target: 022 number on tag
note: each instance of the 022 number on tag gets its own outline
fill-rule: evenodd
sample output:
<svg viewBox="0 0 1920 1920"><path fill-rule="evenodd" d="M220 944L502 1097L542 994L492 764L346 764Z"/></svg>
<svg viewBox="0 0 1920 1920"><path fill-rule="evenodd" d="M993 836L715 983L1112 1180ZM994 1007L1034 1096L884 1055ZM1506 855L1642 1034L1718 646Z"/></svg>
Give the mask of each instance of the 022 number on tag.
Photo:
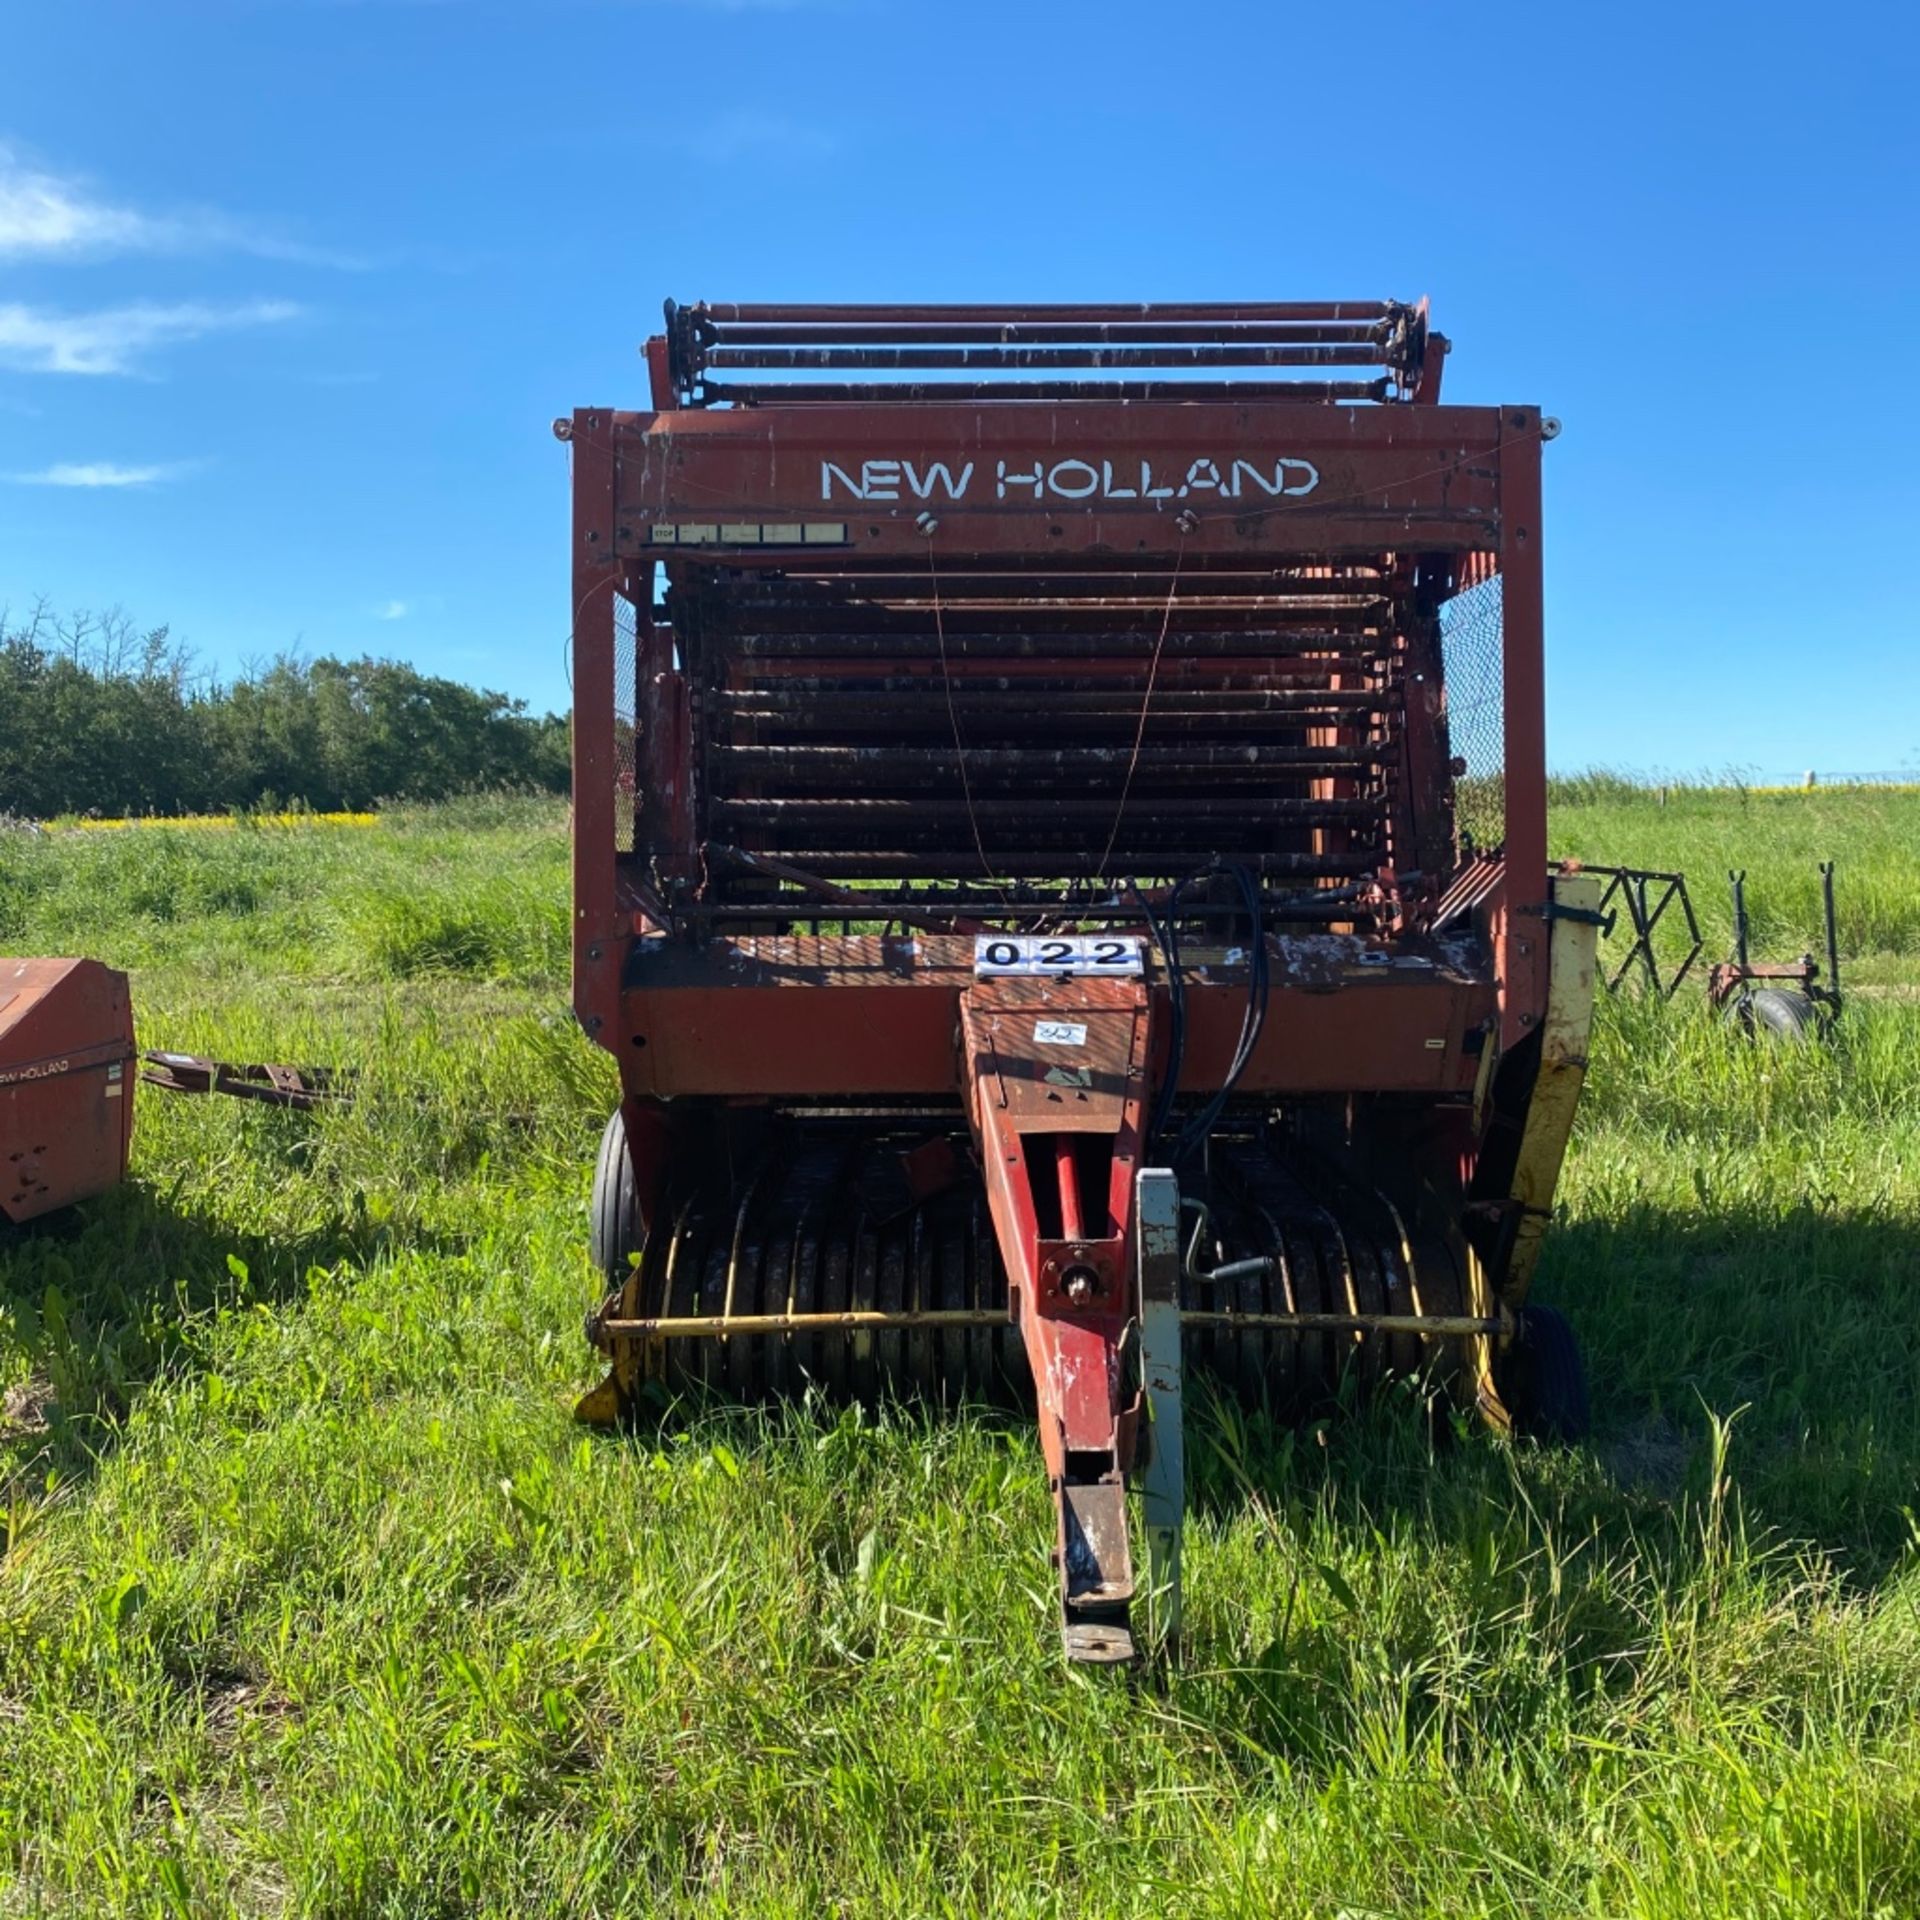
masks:
<svg viewBox="0 0 1920 1920"><path fill-rule="evenodd" d="M975 943L974 970L977 978L1066 974L1108 977L1133 977L1143 973L1142 943L1138 936L1043 936L979 935Z"/></svg>

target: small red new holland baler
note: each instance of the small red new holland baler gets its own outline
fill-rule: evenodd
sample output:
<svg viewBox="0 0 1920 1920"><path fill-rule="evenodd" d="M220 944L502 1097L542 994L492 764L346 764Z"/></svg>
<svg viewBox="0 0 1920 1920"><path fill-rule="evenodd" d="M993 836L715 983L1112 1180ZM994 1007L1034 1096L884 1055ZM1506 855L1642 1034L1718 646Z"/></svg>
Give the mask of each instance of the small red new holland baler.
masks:
<svg viewBox="0 0 1920 1920"><path fill-rule="evenodd" d="M116 1186L126 1171L132 1135L135 1040L127 976L92 959L0 957L0 1219L20 1225Z"/></svg>
<svg viewBox="0 0 1920 1920"><path fill-rule="evenodd" d="M1060 1621L1071 1658L1131 1658L1137 1590L1177 1623L1182 1374L1192 1366L1285 1418L1399 1375L1477 1402L1494 1424L1573 1430L1585 1400L1565 1322L1524 1304L1585 1063L1598 887L1547 865L1543 739L1539 411L1439 404L1444 347L1419 306L1369 303L1001 307L673 306L648 350L652 411L580 410L555 426L573 452L574 1004L623 1077L595 1183L592 1241L608 1290L588 1329L613 1366L581 1414L612 1422L650 1379L746 1395L1025 1397L1056 1498ZM1139 1475L1148 1575L1135 1572L1125 1489Z"/></svg>

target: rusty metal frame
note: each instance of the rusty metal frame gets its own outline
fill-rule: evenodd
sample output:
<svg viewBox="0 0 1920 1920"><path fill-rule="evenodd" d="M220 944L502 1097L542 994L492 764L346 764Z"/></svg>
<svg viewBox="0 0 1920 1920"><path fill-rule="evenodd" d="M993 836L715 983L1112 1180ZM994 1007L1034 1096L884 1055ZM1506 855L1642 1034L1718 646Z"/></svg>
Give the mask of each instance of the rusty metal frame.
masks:
<svg viewBox="0 0 1920 1920"><path fill-rule="evenodd" d="M1390 1093L1449 1107L1466 1175L1486 1094L1528 1081L1543 1050L1553 926L1546 833L1540 443L1552 431L1535 408L1440 405L1443 343L1420 306L1371 302L1199 307L675 307L647 350L652 410L581 409L555 426L573 452L574 1001L583 1026L619 1062L638 1189L659 1187L671 1113L693 1103L952 1101L974 1135L1010 1310L640 1313L635 1283L613 1293L592 1327L630 1380L633 1353L676 1341L1017 1326L1033 1383L1055 1508L1062 1633L1076 1659L1129 1658L1135 1582L1123 1495L1152 1393L1177 1393L1181 1327L1496 1342L1512 1331L1494 1277L1464 1312L1307 1311L1185 1309L1135 1205L1154 1179L1148 1117L1166 1083L1210 1126L1227 1100ZM1457 873L1436 608L1496 572L1501 577L1505 848ZM1137 978L975 979L975 931L1137 928L1151 949ZM616 845L616 606L635 607L635 846ZM1141 1315L1154 1308L1157 1374L1141 1373ZM1165 1487L1155 1528L1178 1529Z"/></svg>
<svg viewBox="0 0 1920 1920"><path fill-rule="evenodd" d="M1535 1030L1544 1004L1545 806L1540 539L1538 516L1540 418L1536 410L1411 406L1373 409L1285 408L1288 442L1324 460L1334 502L1201 517L1183 538L1166 515L967 513L943 507L937 539L1010 555L1094 549L1148 536L1163 559L1184 548L1187 564L1237 552L1378 552L1385 538L1498 565L1505 581L1504 645L1507 861L1491 919L1503 1049ZM976 445L1035 444L1026 406L966 410L930 405L859 411L820 406L627 414L585 409L565 423L575 462L574 583L575 1004L590 1035L607 1037L636 1093L668 1092L639 1051L652 1040L622 999L645 988L623 986L637 936L659 932L663 904L614 846L613 598L622 592L645 612L653 603L649 518L697 498L703 511L762 528L770 515L801 512L805 487L768 470L778 447L782 474L809 475L808 449L877 443L930 455L946 436L972 434ZM1047 406L1045 430L1113 433L1116 445L1191 444L1211 413L1207 406L1106 408ZM810 1010L783 1008L783 1020L844 1022L842 1090L857 1091L865 1079L870 1008L841 997ZM874 554L925 560L929 537L897 508L866 519L863 536ZM701 559L751 573L791 557L773 549L704 553ZM702 866L699 848L666 847L664 864L686 873ZM655 758L643 778L673 779L678 769ZM1221 433L1247 435L1245 407ZM739 949L755 951L749 907ZM706 1091L695 1077L672 1090ZM730 972L716 955L715 986Z"/></svg>
<svg viewBox="0 0 1920 1920"><path fill-rule="evenodd" d="M1607 880L1597 911L1608 921L1602 931L1611 931L1612 913L1625 912L1634 939L1606 982L1609 992L1618 991L1639 961L1648 987L1661 998L1673 998L1703 949L1704 942L1682 872L1623 867L1583 866L1578 871ZM1689 946L1668 979L1653 948L1652 940L1665 914L1676 909L1684 919ZM1649 904L1648 888L1653 885L1660 889Z"/></svg>

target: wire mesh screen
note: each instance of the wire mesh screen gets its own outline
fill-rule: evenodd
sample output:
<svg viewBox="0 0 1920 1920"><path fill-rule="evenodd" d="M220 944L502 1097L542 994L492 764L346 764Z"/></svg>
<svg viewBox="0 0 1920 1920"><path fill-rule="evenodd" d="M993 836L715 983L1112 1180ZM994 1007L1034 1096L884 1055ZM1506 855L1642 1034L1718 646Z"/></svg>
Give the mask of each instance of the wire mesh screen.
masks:
<svg viewBox="0 0 1920 1920"><path fill-rule="evenodd" d="M1497 573L1445 600L1439 614L1450 751L1457 766L1465 765L1455 778L1455 815L1462 849L1492 850L1504 841L1503 588Z"/></svg>
<svg viewBox="0 0 1920 1920"><path fill-rule="evenodd" d="M635 851L636 748L638 648L638 625L636 604L624 595L614 595L614 685L616 781L614 801L615 847L620 854Z"/></svg>

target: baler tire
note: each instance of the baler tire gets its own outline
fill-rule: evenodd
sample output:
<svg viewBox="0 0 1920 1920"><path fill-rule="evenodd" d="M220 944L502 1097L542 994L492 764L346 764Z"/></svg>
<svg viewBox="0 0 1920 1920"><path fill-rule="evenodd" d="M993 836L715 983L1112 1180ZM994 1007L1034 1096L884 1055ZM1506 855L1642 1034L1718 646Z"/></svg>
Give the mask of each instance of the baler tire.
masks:
<svg viewBox="0 0 1920 1920"><path fill-rule="evenodd" d="M1762 988L1750 993L1743 1005L1743 1016L1750 1031L1797 1043L1814 1031L1817 1023L1814 1005L1805 993L1795 989Z"/></svg>
<svg viewBox="0 0 1920 1920"><path fill-rule="evenodd" d="M1585 1369L1577 1338L1567 1317L1551 1306L1529 1301L1518 1312L1516 1334L1497 1371L1496 1384L1517 1435L1548 1445L1565 1446L1579 1443L1591 1430L1591 1411Z"/></svg>
<svg viewBox="0 0 1920 1920"><path fill-rule="evenodd" d="M624 1287L631 1274L631 1256L640 1252L645 1240L645 1222L641 1215L631 1156L628 1149L624 1110L616 1107L603 1130L593 1177L590 1205L590 1258L610 1290Z"/></svg>

